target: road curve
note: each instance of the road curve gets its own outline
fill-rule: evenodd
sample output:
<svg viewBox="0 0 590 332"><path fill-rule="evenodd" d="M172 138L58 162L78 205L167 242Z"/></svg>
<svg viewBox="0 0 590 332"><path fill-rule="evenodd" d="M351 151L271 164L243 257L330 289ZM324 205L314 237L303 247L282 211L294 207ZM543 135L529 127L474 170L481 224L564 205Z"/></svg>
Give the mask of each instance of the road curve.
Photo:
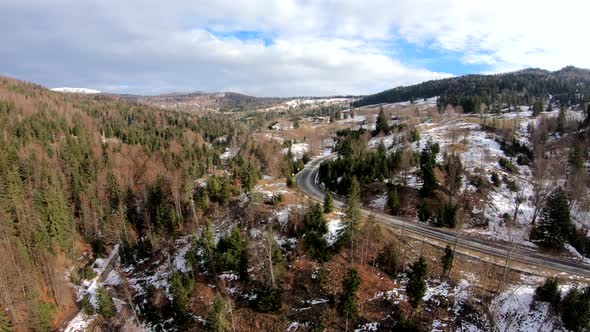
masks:
<svg viewBox="0 0 590 332"><path fill-rule="evenodd" d="M378 222L402 232L407 236L441 247L456 244L456 252L480 260L486 261L504 267L509 260L508 268L522 272L544 276L564 273L590 279L590 265L580 262L554 256L526 246L476 238L466 238L454 230L433 227L428 225L385 214L383 212L363 207L361 211L363 215L372 214ZM304 169L297 174L296 183L300 190L312 199L323 202L324 193L316 181L318 174L319 166L323 161L336 158L335 154L319 157L309 162ZM334 197L334 205L342 208L343 202Z"/></svg>

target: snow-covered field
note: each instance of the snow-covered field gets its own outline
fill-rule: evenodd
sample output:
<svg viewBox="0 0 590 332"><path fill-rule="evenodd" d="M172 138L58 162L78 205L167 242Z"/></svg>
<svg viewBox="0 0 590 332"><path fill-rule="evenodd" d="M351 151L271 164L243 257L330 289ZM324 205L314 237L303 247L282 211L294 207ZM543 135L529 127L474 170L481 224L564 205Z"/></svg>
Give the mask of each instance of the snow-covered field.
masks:
<svg viewBox="0 0 590 332"><path fill-rule="evenodd" d="M563 330L559 318L552 313L549 303L534 301L534 296L537 286L543 283L543 278L521 276L521 280L518 284L513 285L493 299L490 307L490 311L495 322L497 332L498 331L546 332ZM575 285L570 284L560 285L561 297Z"/></svg>
<svg viewBox="0 0 590 332"><path fill-rule="evenodd" d="M275 111L290 110L298 108L307 108L324 106L339 105L347 105L355 99L349 98L298 98L281 103L281 104L266 108L260 111Z"/></svg>
<svg viewBox="0 0 590 332"><path fill-rule="evenodd" d="M90 94L96 94L101 93L101 91L92 89L84 88L63 87L58 87L60 88L54 88L50 89L51 91L67 93L71 93Z"/></svg>
<svg viewBox="0 0 590 332"><path fill-rule="evenodd" d="M446 316L440 316L440 311L438 311L438 318L433 320L431 331L452 331L451 326L462 326L456 331L489 331L491 326L490 322L485 314L465 314L465 309L468 305L468 301L478 302L478 296L474 292L474 282L472 274L462 273L465 277L456 284L452 285L447 282L436 279L429 279L426 283L426 291L422 299L424 303L423 309L426 313L433 312L438 308L446 308L447 312ZM387 291L382 291L375 294L369 299L369 302L382 301L386 301L394 304L409 301L405 290L407 285L408 279L402 276L395 281L395 287ZM363 331L368 330L359 325L358 330Z"/></svg>
<svg viewBox="0 0 590 332"><path fill-rule="evenodd" d="M427 121L419 125L420 140L413 143L412 148L419 151L430 141L439 144L441 152L438 156L438 162L442 162L442 152L454 152L460 156L465 170L470 174L479 174L489 179L492 172L497 173L500 178L505 177L517 184L518 192L512 192L504 183L497 187L493 187L485 209L485 218L489 221L489 225L486 229L478 228L470 228L468 224L464 225L466 233L477 233L490 238L532 245L528 240L531 222L534 211L532 203L533 190L531 169L527 166L517 165L520 174L512 174L502 169L498 163L500 158L514 159L507 156L501 149L495 134L484 132L478 123L474 123L472 115L455 115L450 118L446 117L440 122ZM528 106L520 106L519 110L498 115L487 115L488 120L509 121L519 128L515 137L521 143L529 145L529 127L538 125L540 118L553 118L558 116L558 111L544 112L536 118L532 118L532 111L528 111ZM505 223L505 215L514 216L515 204L518 195L522 201L519 207L515 223ZM576 220L585 220L590 218L587 211L572 210L572 214ZM566 114L566 118L578 121L584 117L582 113L569 109ZM464 177L464 187L469 191L476 191L475 187L471 186ZM369 144L375 145L379 142L374 139ZM483 206L476 207L476 211L483 209Z"/></svg>
<svg viewBox="0 0 590 332"><path fill-rule="evenodd" d="M294 158L297 159L301 158L304 155L309 152L309 144L305 143L295 143L291 145L291 152ZM282 150L283 154L287 154L289 150L289 148L285 148Z"/></svg>

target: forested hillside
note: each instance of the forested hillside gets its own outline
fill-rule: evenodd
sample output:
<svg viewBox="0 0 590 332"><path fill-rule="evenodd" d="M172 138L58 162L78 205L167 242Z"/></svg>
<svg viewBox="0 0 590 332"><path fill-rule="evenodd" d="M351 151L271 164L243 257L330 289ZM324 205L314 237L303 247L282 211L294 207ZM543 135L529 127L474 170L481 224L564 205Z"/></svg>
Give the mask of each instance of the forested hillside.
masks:
<svg viewBox="0 0 590 332"><path fill-rule="evenodd" d="M500 111L504 107L510 108L519 105L531 105L538 100L551 98L553 102L558 101L563 104L577 104L586 102L590 100L590 70L573 67L566 67L558 71L552 72L539 69L528 69L504 74L490 75L469 75L445 79L429 81L410 86L402 86L364 97L354 103L355 107L383 103L391 103L417 100L423 98L439 97L438 104L440 110L450 104L454 106L462 106L464 112L468 113L479 112L482 104L490 110Z"/></svg>
<svg viewBox="0 0 590 332"><path fill-rule="evenodd" d="M231 181L224 182L217 194L223 198L251 187L262 171L272 166L274 148L257 146L245 133L246 124L227 116L195 116L179 112L160 110L114 97L100 96L83 96L51 92L39 86L1 77L0 82L0 235L0 251L4 257L0 275L0 331L7 321L19 329L43 331L53 330L75 310L69 284L81 272L74 268L69 272L70 280L66 277L66 267L85 265L80 254L89 252L96 257L104 256L107 248L115 244L132 247L139 238L149 238L154 247L174 234L183 225L196 222L200 207L193 199L194 182L213 169L223 169L231 175ZM219 156L228 146L239 150L235 159L223 163ZM247 122L253 127L258 121L251 116Z"/></svg>

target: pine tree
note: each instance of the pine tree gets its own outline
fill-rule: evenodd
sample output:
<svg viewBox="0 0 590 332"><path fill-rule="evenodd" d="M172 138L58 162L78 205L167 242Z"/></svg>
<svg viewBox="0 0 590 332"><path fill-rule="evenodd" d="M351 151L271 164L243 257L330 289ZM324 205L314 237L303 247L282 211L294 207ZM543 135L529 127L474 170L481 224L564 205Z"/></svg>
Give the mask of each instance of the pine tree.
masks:
<svg viewBox="0 0 590 332"><path fill-rule="evenodd" d="M10 320L6 317L4 313L0 310L0 332L13 332L14 330L14 328Z"/></svg>
<svg viewBox="0 0 590 332"><path fill-rule="evenodd" d="M209 312L205 324L205 331L212 332L222 332L226 330L227 324L225 316L224 307L223 303L219 297L217 297L214 303L212 308Z"/></svg>
<svg viewBox="0 0 590 332"><path fill-rule="evenodd" d="M348 194L346 197L345 208L345 216L343 221L344 225L338 232L337 248L347 245L352 245L355 237L355 234L358 229L361 215L360 210L360 191L359 184L356 177L352 177L351 183Z"/></svg>
<svg viewBox="0 0 590 332"><path fill-rule="evenodd" d="M560 249L564 247L565 243L574 233L575 229L570 216L568 197L563 188L559 187L550 194L547 200L545 206L541 212L541 219L537 227L531 231L531 239L539 241L542 246L549 248Z"/></svg>
<svg viewBox="0 0 590 332"><path fill-rule="evenodd" d="M333 210L333 199L332 194L330 190L327 190L325 196L324 195L324 200L323 209L324 213L331 213Z"/></svg>
<svg viewBox="0 0 590 332"><path fill-rule="evenodd" d="M533 117L535 117L542 113L543 109L543 105L542 101L535 101L533 105Z"/></svg>
<svg viewBox="0 0 590 332"><path fill-rule="evenodd" d="M376 120L376 125L375 134L377 134L382 133L386 135L388 134L390 130L387 119L384 112L383 108L381 106L378 116Z"/></svg>
<svg viewBox="0 0 590 332"><path fill-rule="evenodd" d="M433 144L429 141L426 146L422 151L420 155L420 173L422 180L423 184L420 192L423 197L429 197L436 188L438 188L438 182L435 176L434 170L436 166L436 157L439 148L437 144Z"/></svg>
<svg viewBox="0 0 590 332"><path fill-rule="evenodd" d="M555 306L558 304L561 298L561 294L559 288L559 280L555 277L549 277L545 280L543 285L538 286L535 292L536 300L544 302L548 302Z"/></svg>
<svg viewBox="0 0 590 332"><path fill-rule="evenodd" d="M206 220L202 230L200 236L194 243L193 248L190 254L190 262L195 268L199 268L203 267L206 269L211 269L214 267L215 253L215 240L214 236L213 227L210 221Z"/></svg>
<svg viewBox="0 0 590 332"><path fill-rule="evenodd" d="M122 200L123 195L120 187L116 177L113 173L109 173L107 180L107 189L109 197L111 213L113 211L117 211Z"/></svg>
<svg viewBox="0 0 590 332"><path fill-rule="evenodd" d="M204 226L199 243L199 245L202 250L203 257L207 263L213 259L214 255L215 245L215 241L212 223L208 219Z"/></svg>
<svg viewBox="0 0 590 332"><path fill-rule="evenodd" d="M398 215L400 206L399 199L397 191L397 187L394 185L389 192L387 205L391 214L394 215Z"/></svg>
<svg viewBox="0 0 590 332"><path fill-rule="evenodd" d="M317 203L310 206L304 218L303 231L303 236L307 252L313 258L321 262L327 261L328 257L328 244L324 236L328 232L325 219L322 213L322 208L319 203Z"/></svg>
<svg viewBox="0 0 590 332"><path fill-rule="evenodd" d="M561 316L564 327L572 331L586 331L590 324L590 288L587 287L582 290L574 286L563 298L561 305Z"/></svg>
<svg viewBox="0 0 590 332"><path fill-rule="evenodd" d="M172 273L169 281L170 287L170 293L172 294L173 302L176 312L182 315L185 313L186 305L191 294L194 288L194 280L189 276L178 271Z"/></svg>
<svg viewBox="0 0 590 332"><path fill-rule="evenodd" d="M423 256L420 256L418 260L413 263L410 268L411 270L408 274L409 281L407 287L406 292L409 298L409 302L414 309L418 308L426 291L426 286L425 279L427 272L427 265L425 260Z"/></svg>
<svg viewBox="0 0 590 332"><path fill-rule="evenodd" d="M566 119L566 110L565 106L562 106L559 112L557 120L557 132L561 134L563 134L565 133Z"/></svg>
<svg viewBox="0 0 590 332"><path fill-rule="evenodd" d="M441 261L443 272L443 277L448 277L449 274L453 263L454 257L454 253L450 245L447 245L444 251L444 255L441 257Z"/></svg>
<svg viewBox="0 0 590 332"><path fill-rule="evenodd" d="M377 259L380 268L385 272L391 276L395 276L398 271L398 255L395 243L391 241L391 243L387 245L384 249L379 255Z"/></svg>
<svg viewBox="0 0 590 332"><path fill-rule="evenodd" d="M113 301L109 293L104 287L100 287L97 292L98 298L98 302L99 312L101 316L108 319L114 316L116 312L116 309L114 305Z"/></svg>
<svg viewBox="0 0 590 332"><path fill-rule="evenodd" d="M453 153L449 154L445 153L444 158L443 170L445 175L445 181L449 191L449 196L452 201L462 184L462 180L463 166L460 158L457 154Z"/></svg>
<svg viewBox="0 0 590 332"><path fill-rule="evenodd" d="M579 171L583 170L584 166L585 157L584 154L584 148L582 144L578 143L574 147L570 157L570 162L572 166L575 171Z"/></svg>
<svg viewBox="0 0 590 332"><path fill-rule="evenodd" d="M357 306L356 293L360 285L360 277L357 271L353 268L350 268L345 278L342 283L342 291L338 305L338 309L341 315L346 317L347 319L353 316L357 313Z"/></svg>

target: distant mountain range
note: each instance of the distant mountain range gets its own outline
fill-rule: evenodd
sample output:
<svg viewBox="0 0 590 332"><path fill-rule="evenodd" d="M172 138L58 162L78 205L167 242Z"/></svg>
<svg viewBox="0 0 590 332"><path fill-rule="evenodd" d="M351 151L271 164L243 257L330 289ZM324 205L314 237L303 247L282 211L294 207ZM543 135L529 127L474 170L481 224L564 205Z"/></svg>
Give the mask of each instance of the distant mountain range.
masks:
<svg viewBox="0 0 590 332"><path fill-rule="evenodd" d="M474 112L482 102L490 107L500 105L530 104L537 98L548 98L565 103L590 102L590 70L569 66L553 72L541 69L531 68L508 73L491 75L468 75L444 79L428 81L414 85L398 87L363 97L354 103L355 107L383 103L392 103L424 98L439 96L439 106L452 105L461 105L468 112Z"/></svg>
<svg viewBox="0 0 590 332"><path fill-rule="evenodd" d="M269 98L255 97L233 92L191 92L187 93L172 93L153 96L129 95L122 95L123 98L161 108L195 112L224 111L244 111L273 106L286 100L281 98Z"/></svg>

